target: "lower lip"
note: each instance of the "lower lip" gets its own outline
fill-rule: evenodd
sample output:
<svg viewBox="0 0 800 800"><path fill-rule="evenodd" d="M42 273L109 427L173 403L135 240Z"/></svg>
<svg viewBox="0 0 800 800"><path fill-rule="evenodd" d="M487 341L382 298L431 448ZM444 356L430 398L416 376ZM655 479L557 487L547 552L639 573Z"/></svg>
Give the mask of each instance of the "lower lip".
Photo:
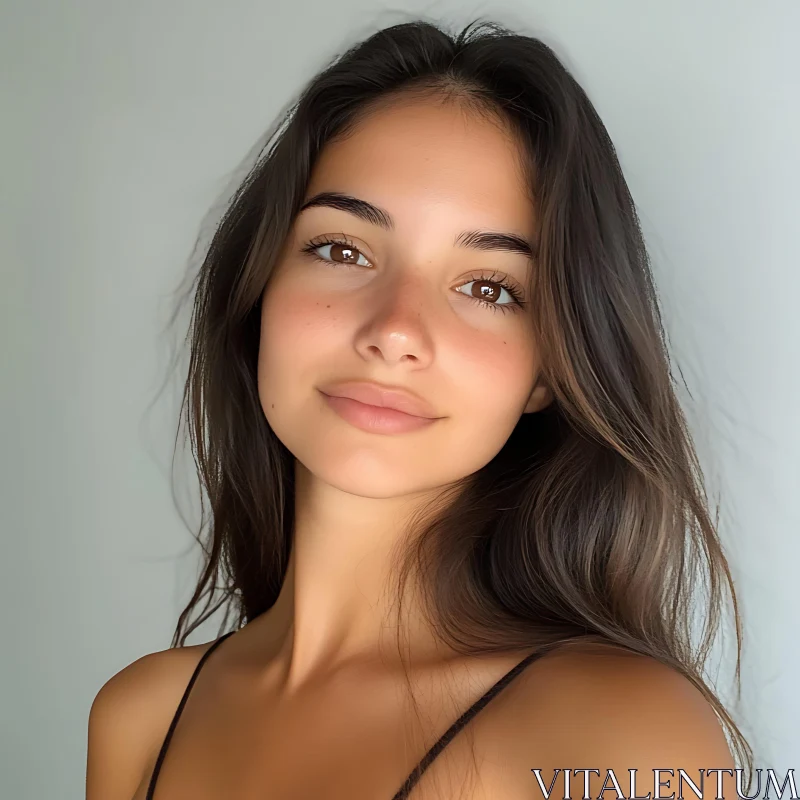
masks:
<svg viewBox="0 0 800 800"><path fill-rule="evenodd" d="M432 424L437 419L418 417L392 409L379 407L367 404L349 398L327 395L323 391L322 395L334 411L346 421L361 429L369 432L386 434L401 433L417 430Z"/></svg>

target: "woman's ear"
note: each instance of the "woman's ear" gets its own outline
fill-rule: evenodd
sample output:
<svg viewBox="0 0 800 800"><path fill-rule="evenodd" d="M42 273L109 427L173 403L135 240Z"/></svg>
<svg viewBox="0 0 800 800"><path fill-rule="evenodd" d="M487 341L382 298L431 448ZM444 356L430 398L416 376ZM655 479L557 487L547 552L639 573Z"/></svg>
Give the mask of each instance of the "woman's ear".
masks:
<svg viewBox="0 0 800 800"><path fill-rule="evenodd" d="M540 380L538 379L523 412L524 413L534 413L540 411L551 404L554 398L550 388Z"/></svg>

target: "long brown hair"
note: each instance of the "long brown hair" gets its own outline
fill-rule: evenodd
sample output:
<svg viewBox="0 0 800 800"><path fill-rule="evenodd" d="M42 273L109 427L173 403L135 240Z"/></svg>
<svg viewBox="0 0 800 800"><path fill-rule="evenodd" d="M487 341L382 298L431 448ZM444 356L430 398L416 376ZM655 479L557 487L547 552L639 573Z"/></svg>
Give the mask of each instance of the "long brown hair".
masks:
<svg viewBox="0 0 800 800"><path fill-rule="evenodd" d="M740 684L741 626L733 583L709 508L700 465L678 400L649 261L635 207L608 133L584 91L546 44L489 22L475 21L453 36L424 20L384 28L346 51L312 81L276 125L229 204L213 236L196 279L189 334L190 360L181 409L210 513L203 507L199 534L206 560L198 584L176 627L172 646L183 645L191 632L222 606L240 627L272 607L281 589L292 544L294 458L269 427L257 396L257 364L262 294L303 198L311 170L326 143L349 132L367 112L401 92L424 93L469 104L473 109L501 115L513 128L525 154L538 223L538 253L528 292L535 332L554 401L540 413L524 414L503 448L488 465L461 480L434 514L423 515L398 568L398 598L413 569L422 577L430 623L455 649L475 653L600 641L645 654L676 669L702 691L730 733L739 762L753 763L749 744L702 675L728 590L736 626L736 679ZM693 603L700 598L707 602L700 640L692 639Z"/></svg>

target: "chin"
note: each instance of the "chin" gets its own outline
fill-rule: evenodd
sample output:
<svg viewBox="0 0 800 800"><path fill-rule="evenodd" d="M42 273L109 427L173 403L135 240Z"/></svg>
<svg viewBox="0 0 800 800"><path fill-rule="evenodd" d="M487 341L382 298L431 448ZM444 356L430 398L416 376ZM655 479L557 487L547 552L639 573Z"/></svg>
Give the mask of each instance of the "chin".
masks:
<svg viewBox="0 0 800 800"><path fill-rule="evenodd" d="M409 461L399 457L397 453L380 452L374 447L354 446L349 448L345 446L321 447L317 441L303 459L305 448L301 447L296 455L299 465L314 479L345 493L375 499L385 499L403 496L426 490L438 484L435 476L421 467L419 456Z"/></svg>

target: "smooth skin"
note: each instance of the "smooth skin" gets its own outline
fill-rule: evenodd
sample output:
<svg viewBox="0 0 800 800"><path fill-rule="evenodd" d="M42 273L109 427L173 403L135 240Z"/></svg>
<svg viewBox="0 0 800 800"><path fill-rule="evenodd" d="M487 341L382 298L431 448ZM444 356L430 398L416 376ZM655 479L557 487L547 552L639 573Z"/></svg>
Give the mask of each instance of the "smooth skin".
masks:
<svg viewBox="0 0 800 800"><path fill-rule="evenodd" d="M392 217L388 228L338 208L312 206L299 214L264 293L258 379L262 408L275 433L297 458L295 541L284 586L274 607L228 639L208 660L192 692L159 777L155 800L308 800L389 800L417 762L457 716L528 652L463 657L442 644L423 626L413 583L403 633L422 725L408 703L388 600L392 549L402 546L403 521L440 488L482 467L501 449L522 413L537 412L553 400L539 379L540 359L526 307L494 309L477 301L480 275L493 275L524 293L531 261L520 253L474 250L456 243L463 230L498 231L531 240L535 212L523 179L521 151L504 123L453 102L411 97L378 107L348 139L328 144L315 168L305 198L333 191L368 201ZM629 769L637 769L636 794L654 796L653 769L683 769L697 782L699 769L735 767L714 710L688 680L658 662L611 647L554 652L531 665L459 734L426 772L411 798L528 800L542 796L532 769L549 785L555 769L596 768L589 793L596 797L610 768L629 795ZM143 800L159 748L193 669L210 643L149 654L120 671L102 687L91 708L88 736L87 800ZM368 379L406 387L427 399L441 418L419 431L385 436L358 429L335 414L318 391L327 381ZM321 244L312 255L301 250L311 240L345 234L350 250ZM488 303L508 304L513 296L500 289ZM572 797L583 795L581 775L572 778ZM731 777L725 776L725 796L735 796ZM661 796L679 790L674 777Z"/></svg>

